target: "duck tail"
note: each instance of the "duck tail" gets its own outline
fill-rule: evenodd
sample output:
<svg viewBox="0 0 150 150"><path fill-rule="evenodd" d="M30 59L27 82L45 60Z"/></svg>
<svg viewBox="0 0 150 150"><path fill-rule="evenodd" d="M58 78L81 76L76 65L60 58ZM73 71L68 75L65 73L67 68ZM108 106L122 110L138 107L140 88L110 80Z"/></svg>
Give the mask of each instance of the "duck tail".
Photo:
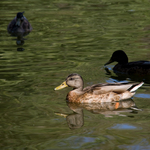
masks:
<svg viewBox="0 0 150 150"><path fill-rule="evenodd" d="M139 83L141 84L135 84L128 89L130 92L134 92L145 83L143 82Z"/></svg>

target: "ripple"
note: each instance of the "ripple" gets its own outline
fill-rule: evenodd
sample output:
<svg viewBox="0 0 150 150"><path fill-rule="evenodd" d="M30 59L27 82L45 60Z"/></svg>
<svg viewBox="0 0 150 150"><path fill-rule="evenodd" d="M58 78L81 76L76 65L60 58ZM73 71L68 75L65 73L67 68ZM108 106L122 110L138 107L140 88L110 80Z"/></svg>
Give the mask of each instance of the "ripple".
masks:
<svg viewBox="0 0 150 150"><path fill-rule="evenodd" d="M60 142L59 145L60 146L70 145L69 146L69 147L74 148L76 149L81 147L85 144L93 142L95 142L96 139L91 137L76 136L72 136L64 140L64 142Z"/></svg>
<svg viewBox="0 0 150 150"><path fill-rule="evenodd" d="M142 129L140 126L140 128L132 125L126 124L117 124L113 126L108 129L112 129L125 130L129 130Z"/></svg>
<svg viewBox="0 0 150 150"><path fill-rule="evenodd" d="M136 94L135 97L144 98L150 98L150 94Z"/></svg>

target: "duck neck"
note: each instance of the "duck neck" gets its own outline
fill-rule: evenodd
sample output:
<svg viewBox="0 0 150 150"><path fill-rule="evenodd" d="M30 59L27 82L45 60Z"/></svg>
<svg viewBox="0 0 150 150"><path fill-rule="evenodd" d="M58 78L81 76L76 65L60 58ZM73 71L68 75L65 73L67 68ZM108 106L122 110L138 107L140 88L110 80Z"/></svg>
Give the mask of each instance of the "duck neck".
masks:
<svg viewBox="0 0 150 150"><path fill-rule="evenodd" d="M78 97L80 97L83 93L84 95L83 87L79 87L81 88L75 88L71 91L69 92L66 98L67 101L70 102L77 102Z"/></svg>
<svg viewBox="0 0 150 150"><path fill-rule="evenodd" d="M127 64L128 62L128 58L126 54L124 53L125 54L121 57L119 57L118 63L121 64Z"/></svg>
<svg viewBox="0 0 150 150"><path fill-rule="evenodd" d="M83 90L83 86L78 88L73 88L73 91L82 92Z"/></svg>
<svg viewBox="0 0 150 150"><path fill-rule="evenodd" d="M78 82L74 85L73 90L74 91L78 92L82 92L83 90L84 83L83 80L84 79L80 80L80 82Z"/></svg>
<svg viewBox="0 0 150 150"><path fill-rule="evenodd" d="M126 57L127 58L123 58L118 61L118 64L123 64L121 65L126 64L128 63L128 58Z"/></svg>

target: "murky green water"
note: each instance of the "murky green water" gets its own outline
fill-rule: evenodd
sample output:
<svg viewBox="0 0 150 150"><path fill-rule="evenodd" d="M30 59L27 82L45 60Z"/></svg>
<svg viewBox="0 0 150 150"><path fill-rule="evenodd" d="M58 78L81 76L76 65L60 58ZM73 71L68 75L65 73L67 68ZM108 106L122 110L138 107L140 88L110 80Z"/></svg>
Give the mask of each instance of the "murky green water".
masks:
<svg viewBox="0 0 150 150"><path fill-rule="evenodd" d="M52 0L54 1L37 1L33 0L27 1L7 1L1 0L0 3L0 109L0 149L27 149L32 150L39 149L43 150L58 149L86 149L90 150L109 149L129 149L131 150L150 149L150 88L149 81L137 91L137 93L133 98L135 105L144 111L133 112L128 110L116 112L114 111L106 111L90 110L79 108L78 114L74 114L70 106L66 104L65 99L67 93L70 89L66 89L59 91L52 90L61 83L71 73L79 73L83 78L86 86L101 82L126 81L125 77L121 78L112 73L112 76L106 74L103 66L109 59L113 51L120 49L125 50L129 57L129 61L144 60L150 60L150 44L149 40L150 28L150 2L146 0L144 1L139 0L133 1L121 1L112 0L108 2L104 0L100 1L96 0L82 1ZM19 11L25 11L25 15L33 27L33 31L25 37L24 45L20 46L16 46L16 38L9 35L6 30L9 23ZM112 68L114 64L108 66ZM69 129L72 127L76 129Z"/></svg>

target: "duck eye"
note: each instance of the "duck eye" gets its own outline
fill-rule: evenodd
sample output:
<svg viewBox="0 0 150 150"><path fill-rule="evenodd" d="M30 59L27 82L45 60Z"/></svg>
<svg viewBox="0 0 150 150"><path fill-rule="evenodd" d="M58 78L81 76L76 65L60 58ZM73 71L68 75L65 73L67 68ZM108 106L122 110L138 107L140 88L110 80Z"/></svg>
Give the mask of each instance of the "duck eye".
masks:
<svg viewBox="0 0 150 150"><path fill-rule="evenodd" d="M70 80L73 80L73 78L70 78Z"/></svg>

